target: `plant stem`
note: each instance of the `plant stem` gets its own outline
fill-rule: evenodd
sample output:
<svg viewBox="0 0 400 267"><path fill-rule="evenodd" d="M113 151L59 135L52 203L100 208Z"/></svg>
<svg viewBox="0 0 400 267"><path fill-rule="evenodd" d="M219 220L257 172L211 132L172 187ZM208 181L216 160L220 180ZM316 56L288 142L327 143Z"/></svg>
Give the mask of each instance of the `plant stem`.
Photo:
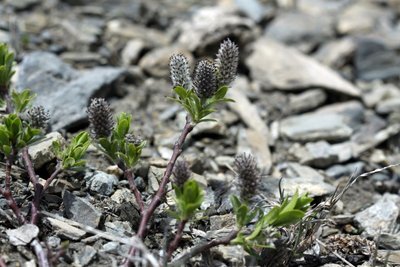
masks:
<svg viewBox="0 0 400 267"><path fill-rule="evenodd" d="M31 242L31 246L35 252L36 255L38 259L39 266L42 267L49 267L51 266L48 260L47 254L46 253L43 248L39 242L37 238L36 238Z"/></svg>
<svg viewBox="0 0 400 267"><path fill-rule="evenodd" d="M13 151L9 157L6 157L6 161L5 182L5 186L4 190L0 187L0 192L7 201L8 204L16 216L20 224L22 224L26 222L25 218L21 212L11 192L11 172L13 163L15 156L15 149L13 149Z"/></svg>
<svg viewBox="0 0 400 267"><path fill-rule="evenodd" d="M170 180L170 177L177 159L182 152L183 143L188 135L193 129L195 127L191 123L189 117L187 117L185 125L182 131L180 136L175 144L174 143L173 153L167 165L167 167L163 175L159 188L153 197L148 207L143 211L137 235L142 241L146 234L149 222L155 210L160 204L166 193L166 187ZM131 247L129 253L130 256L134 256L135 248ZM125 266L130 266L129 260L125 260Z"/></svg>
<svg viewBox="0 0 400 267"><path fill-rule="evenodd" d="M30 180L33 185L34 189L34 197L31 203L31 216L30 223L34 224L36 225L38 218L38 216L40 201L41 196L43 187L39 182L38 178L34 170L34 168L30 157L28 152L28 148L26 146L22 151L22 157L25 163L25 166L27 170Z"/></svg>
<svg viewBox="0 0 400 267"><path fill-rule="evenodd" d="M57 175L61 173L63 169L62 170L62 166L60 162L58 162L55 170L51 175L46 181L43 187L43 192L45 192L51 183L57 176Z"/></svg>
<svg viewBox="0 0 400 267"><path fill-rule="evenodd" d="M131 191L133 192L137 203L139 206L140 212L141 214L144 212L144 208L145 209L143 200L141 194L137 188L134 179L133 175L133 171L132 169L128 169L124 171L124 175L127 179L129 183Z"/></svg>
<svg viewBox="0 0 400 267"><path fill-rule="evenodd" d="M237 235L239 231L240 230L232 230L228 235L220 239L215 239L208 242L205 242L193 247L185 254L179 258L170 263L169 266L173 267L178 266L184 266L187 261L191 258L213 247L220 245L228 245Z"/></svg>
<svg viewBox="0 0 400 267"><path fill-rule="evenodd" d="M0 256L0 267L7 267L7 266L3 258Z"/></svg>
<svg viewBox="0 0 400 267"><path fill-rule="evenodd" d="M169 261L172 255L172 254L177 248L182 237L184 228L186 223L187 223L187 220L182 220L181 222L180 220L174 239L170 244L168 248L167 255L167 261Z"/></svg>

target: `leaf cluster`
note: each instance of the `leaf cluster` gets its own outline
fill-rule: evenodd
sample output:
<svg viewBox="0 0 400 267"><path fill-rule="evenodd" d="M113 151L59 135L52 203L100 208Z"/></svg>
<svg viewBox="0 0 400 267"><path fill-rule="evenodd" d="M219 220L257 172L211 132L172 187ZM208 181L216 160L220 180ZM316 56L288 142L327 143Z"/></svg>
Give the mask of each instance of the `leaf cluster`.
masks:
<svg viewBox="0 0 400 267"><path fill-rule="evenodd" d="M254 248L262 248L270 246L272 244L268 244L268 239L275 235L279 235L277 228L293 225L302 220L313 199L304 194L300 196L297 191L292 197L286 197L282 202L282 203L274 207L265 215L261 209L258 209L251 210L245 202L241 202L237 196L231 196L231 201L238 226L241 230L232 242L234 244L238 244L243 246L245 250L254 255L256 254ZM250 232L244 227L256 219L257 222Z"/></svg>
<svg viewBox="0 0 400 267"><path fill-rule="evenodd" d="M29 106L33 100L36 96L36 94L34 94L28 89L26 89L21 92L18 92L14 90L11 94L11 98L15 112L17 113L21 113L25 111Z"/></svg>
<svg viewBox="0 0 400 267"><path fill-rule="evenodd" d="M5 156L10 156L14 149L14 153L20 149L33 142L37 140L42 132L40 129L36 129L31 127L28 123L24 121L16 114L12 113L7 115L3 117L3 121L0 125L0 150Z"/></svg>
<svg viewBox="0 0 400 267"><path fill-rule="evenodd" d="M128 168L132 168L136 164L140 157L142 150L146 143L145 141L133 142L129 142L126 137L130 133L131 119L131 115L125 113L121 113L117 118L117 121L112 133L109 137L104 137L97 140L103 151L113 162L120 165L121 164Z"/></svg>
<svg viewBox="0 0 400 267"><path fill-rule="evenodd" d="M196 181L192 179L188 179L181 187L175 185L174 187L176 198L175 197L176 207L176 211L170 213L175 218L181 221L186 221L192 217L197 209L198 209L203 201L204 196L204 192Z"/></svg>
<svg viewBox="0 0 400 267"><path fill-rule="evenodd" d="M7 87L9 84L12 77L15 72L12 68L13 68L14 56L14 54L8 50L8 46L6 44L2 43L1 45L0 43L0 86Z"/></svg>
<svg viewBox="0 0 400 267"><path fill-rule="evenodd" d="M65 169L77 168L81 167L85 165L85 160L82 159L88 148L90 144L90 140L88 132L81 132L73 137L69 145L65 146L59 141L54 141L52 145L53 145L53 150L58 159L60 159L62 168Z"/></svg>
<svg viewBox="0 0 400 267"><path fill-rule="evenodd" d="M200 99L196 93L193 89L189 90L186 89L181 86L177 86L173 89L177 96L178 97L172 99L181 105L190 115L194 123L198 123L208 121L216 121L213 119L206 119L204 118L215 111L214 106L219 103L230 102L234 102L234 100L225 97L228 90L228 86L221 86L216 92L213 96L207 99Z"/></svg>

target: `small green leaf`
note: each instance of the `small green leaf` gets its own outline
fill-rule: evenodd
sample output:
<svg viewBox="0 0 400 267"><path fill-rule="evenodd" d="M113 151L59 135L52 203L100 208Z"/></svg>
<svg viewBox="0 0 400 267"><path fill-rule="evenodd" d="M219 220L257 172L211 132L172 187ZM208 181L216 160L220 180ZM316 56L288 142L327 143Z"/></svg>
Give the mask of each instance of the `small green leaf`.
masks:
<svg viewBox="0 0 400 267"><path fill-rule="evenodd" d="M297 210L293 210L285 212L279 214L278 219L274 221L272 225L275 226L284 226L292 224L297 222L303 218L305 214L303 211Z"/></svg>
<svg viewBox="0 0 400 267"><path fill-rule="evenodd" d="M180 99L184 99L186 98L188 93L186 89L180 86L176 86L173 90L174 90L177 95L178 95Z"/></svg>
<svg viewBox="0 0 400 267"><path fill-rule="evenodd" d="M216 99L220 99L224 98L228 90L228 86L221 86L214 95L215 100Z"/></svg>
<svg viewBox="0 0 400 267"><path fill-rule="evenodd" d="M67 158L63 160L63 165L65 169L67 169L74 166L75 162L75 159L71 157L67 157Z"/></svg>
<svg viewBox="0 0 400 267"><path fill-rule="evenodd" d="M12 153L12 149L10 145L3 145L2 149L5 155L8 156Z"/></svg>

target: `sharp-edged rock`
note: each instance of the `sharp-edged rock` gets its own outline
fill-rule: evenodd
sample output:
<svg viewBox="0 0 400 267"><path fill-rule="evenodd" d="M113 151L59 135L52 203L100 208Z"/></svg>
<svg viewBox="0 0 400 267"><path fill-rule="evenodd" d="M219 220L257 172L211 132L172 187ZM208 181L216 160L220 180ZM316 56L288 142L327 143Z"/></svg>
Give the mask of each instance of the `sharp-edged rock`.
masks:
<svg viewBox="0 0 400 267"><path fill-rule="evenodd" d="M251 77L262 85L266 89L294 90L298 90L306 88L318 87L328 89L349 96L360 96L359 89L341 77L335 72L311 58L293 49L267 38L261 38L253 44L253 51L247 59L245 64L249 67Z"/></svg>

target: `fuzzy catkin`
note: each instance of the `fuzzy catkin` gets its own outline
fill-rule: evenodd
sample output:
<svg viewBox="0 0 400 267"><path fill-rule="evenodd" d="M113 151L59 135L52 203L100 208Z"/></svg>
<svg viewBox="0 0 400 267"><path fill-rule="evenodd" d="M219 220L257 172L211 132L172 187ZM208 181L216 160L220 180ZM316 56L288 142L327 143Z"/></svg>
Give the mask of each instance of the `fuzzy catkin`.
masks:
<svg viewBox="0 0 400 267"><path fill-rule="evenodd" d="M172 81L174 87L179 86L181 86L189 91L192 87L192 83L190 75L190 70L187 58L182 54L175 54L170 57L169 67L170 65L170 77Z"/></svg>
<svg viewBox="0 0 400 267"><path fill-rule="evenodd" d="M235 159L234 164L235 170L237 173L237 180L241 198L244 200L250 200L256 193L260 178L260 172L259 172L255 158L252 155L244 153L239 155Z"/></svg>
<svg viewBox="0 0 400 267"><path fill-rule="evenodd" d="M114 127L114 122L110 106L103 98L93 98L91 103L87 110L88 118L89 119L91 135L96 139L110 136Z"/></svg>
<svg viewBox="0 0 400 267"><path fill-rule="evenodd" d="M227 39L221 43L220 47L216 56L215 64L218 75L218 85L219 87L224 85L229 86L234 80L236 76L239 60L239 50L236 44L229 39Z"/></svg>
<svg viewBox="0 0 400 267"><path fill-rule="evenodd" d="M33 107L27 111L27 118L31 127L36 128L42 129L46 129L48 125L48 122L50 118L49 111L45 110L43 106L35 106Z"/></svg>
<svg viewBox="0 0 400 267"><path fill-rule="evenodd" d="M213 96L217 90L217 81L215 65L213 61L208 59L204 59L199 62L196 67L194 73L193 82L197 96L202 99L206 99Z"/></svg>
<svg viewBox="0 0 400 267"><path fill-rule="evenodd" d="M185 161L178 161L175 163L174 172L173 170L174 178L175 176L174 182L178 187L182 187L187 180L191 177L191 172L189 168L188 163Z"/></svg>

